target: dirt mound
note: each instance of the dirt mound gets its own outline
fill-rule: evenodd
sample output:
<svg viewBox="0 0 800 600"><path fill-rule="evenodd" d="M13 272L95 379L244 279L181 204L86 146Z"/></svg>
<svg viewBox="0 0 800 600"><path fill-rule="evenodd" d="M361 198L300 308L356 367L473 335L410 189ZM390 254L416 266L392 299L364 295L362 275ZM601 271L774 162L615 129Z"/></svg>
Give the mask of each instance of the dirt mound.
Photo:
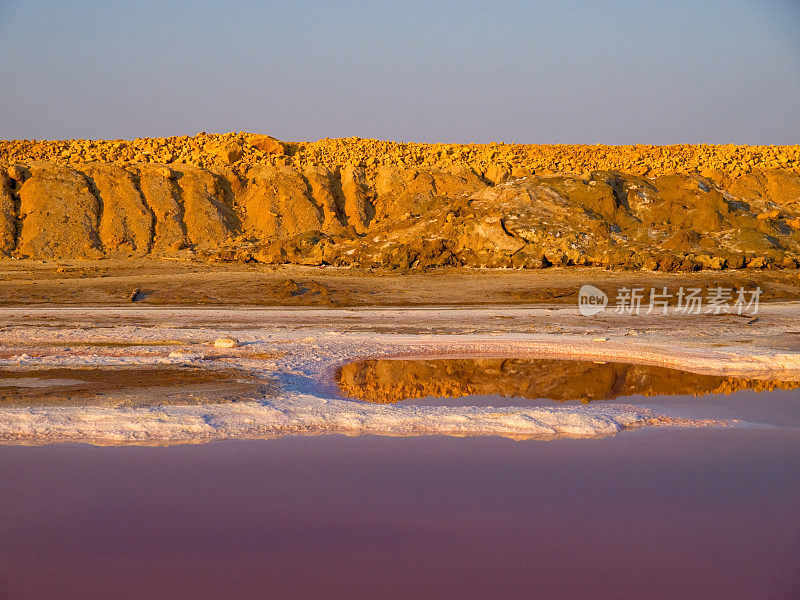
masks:
<svg viewBox="0 0 800 600"><path fill-rule="evenodd" d="M540 146L403 144L355 139L293 144L254 134L201 135L193 137L124 141L0 142L0 254L19 258L64 259L127 257L188 258L409 269L445 266L539 268L551 265L589 265L667 270L794 267L800 258L800 147L671 146L667 147Z"/></svg>

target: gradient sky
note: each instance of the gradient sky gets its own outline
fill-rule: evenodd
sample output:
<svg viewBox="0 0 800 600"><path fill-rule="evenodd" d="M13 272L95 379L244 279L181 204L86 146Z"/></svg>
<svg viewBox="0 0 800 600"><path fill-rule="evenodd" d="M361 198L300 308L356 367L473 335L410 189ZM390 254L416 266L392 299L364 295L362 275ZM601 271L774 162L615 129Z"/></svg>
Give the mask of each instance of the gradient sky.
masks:
<svg viewBox="0 0 800 600"><path fill-rule="evenodd" d="M119 138L192 134L199 132L258 131L290 141L355 136L411 141L563 143L691 143L800 144L800 4L798 0L591 1L429 2L254 2L241 0L152 2L0 0L0 139Z"/></svg>

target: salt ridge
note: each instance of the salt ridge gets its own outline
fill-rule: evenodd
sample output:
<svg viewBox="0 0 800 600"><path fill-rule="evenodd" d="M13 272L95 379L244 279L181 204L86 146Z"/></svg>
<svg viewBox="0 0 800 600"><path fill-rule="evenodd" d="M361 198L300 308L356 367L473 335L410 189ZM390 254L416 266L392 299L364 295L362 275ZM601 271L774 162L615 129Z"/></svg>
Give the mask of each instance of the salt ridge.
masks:
<svg viewBox="0 0 800 600"><path fill-rule="evenodd" d="M307 435L330 434L358 435L365 434L392 436L441 435L462 436L492 435L523 439L591 438L611 436L624 430L657 425L706 425L719 423L670 418L634 406L610 404L601 406L559 407L436 407L375 405L303 394L290 394L263 403L251 402L186 406L156 406L141 408L91 407L5 407L0 409L0 444L38 444L62 442L81 442L99 445L161 445L195 443L236 438L261 439L297 434Z"/></svg>

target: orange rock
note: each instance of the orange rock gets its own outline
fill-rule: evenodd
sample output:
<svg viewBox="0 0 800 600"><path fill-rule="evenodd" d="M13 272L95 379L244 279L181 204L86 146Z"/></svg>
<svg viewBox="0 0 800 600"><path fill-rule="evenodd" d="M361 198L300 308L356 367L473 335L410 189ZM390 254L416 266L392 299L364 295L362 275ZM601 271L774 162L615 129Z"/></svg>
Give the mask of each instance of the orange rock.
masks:
<svg viewBox="0 0 800 600"><path fill-rule="evenodd" d="M241 159L243 154L243 150L241 145L231 142L214 145L211 148L209 152L221 160L224 164L232 164Z"/></svg>
<svg viewBox="0 0 800 600"><path fill-rule="evenodd" d="M274 155L280 155L285 154L285 146L283 142L271 136L259 134L251 134L247 140L250 145L267 154Z"/></svg>
<svg viewBox="0 0 800 600"><path fill-rule="evenodd" d="M8 176L13 180L20 182L24 181L26 174L26 170L22 167L18 165L13 165L7 168L7 172Z"/></svg>

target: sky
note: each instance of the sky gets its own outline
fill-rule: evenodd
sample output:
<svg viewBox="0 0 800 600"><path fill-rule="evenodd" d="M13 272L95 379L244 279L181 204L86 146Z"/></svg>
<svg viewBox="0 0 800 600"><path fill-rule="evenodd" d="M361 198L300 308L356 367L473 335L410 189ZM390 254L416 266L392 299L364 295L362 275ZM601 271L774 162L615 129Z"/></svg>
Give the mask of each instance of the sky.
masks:
<svg viewBox="0 0 800 600"><path fill-rule="evenodd" d="M0 0L0 139L134 138L234 131L262 132L290 141L356 136L405 141L544 143L701 143L800 144L800 0L527 1L330 2L176 1Z"/></svg>

